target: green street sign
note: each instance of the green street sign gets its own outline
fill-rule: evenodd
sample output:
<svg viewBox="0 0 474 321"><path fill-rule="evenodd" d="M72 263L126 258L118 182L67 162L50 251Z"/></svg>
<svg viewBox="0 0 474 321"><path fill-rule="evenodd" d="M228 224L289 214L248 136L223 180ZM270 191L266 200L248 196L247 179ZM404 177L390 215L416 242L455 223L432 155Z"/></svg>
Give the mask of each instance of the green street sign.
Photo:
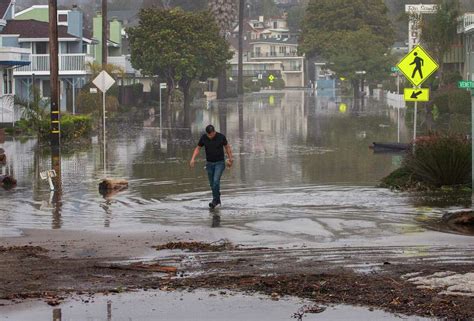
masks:
<svg viewBox="0 0 474 321"><path fill-rule="evenodd" d="M458 88L463 89L474 89L474 81L470 81L462 80L464 81L459 81L458 84Z"/></svg>
<svg viewBox="0 0 474 321"><path fill-rule="evenodd" d="M394 73L399 71L399 68L397 67L391 67L391 72Z"/></svg>

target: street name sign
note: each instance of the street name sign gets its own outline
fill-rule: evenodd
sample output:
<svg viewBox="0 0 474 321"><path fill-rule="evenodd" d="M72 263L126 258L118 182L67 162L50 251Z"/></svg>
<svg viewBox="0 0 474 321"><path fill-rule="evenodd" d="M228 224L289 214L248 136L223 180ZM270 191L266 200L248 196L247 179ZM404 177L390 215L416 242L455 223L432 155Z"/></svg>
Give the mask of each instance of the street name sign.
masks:
<svg viewBox="0 0 474 321"><path fill-rule="evenodd" d="M104 93L108 91L113 85L116 81L104 70L99 73L99 74L93 81L93 83L100 91Z"/></svg>
<svg viewBox="0 0 474 321"><path fill-rule="evenodd" d="M430 91L429 88L405 88L404 91L404 97L405 101L420 102L424 102L429 101L429 95Z"/></svg>
<svg viewBox="0 0 474 321"><path fill-rule="evenodd" d="M410 52L399 62L397 66L400 70L411 83L416 87L420 85L430 77L439 67L437 63L419 44Z"/></svg>
<svg viewBox="0 0 474 321"><path fill-rule="evenodd" d="M464 81L459 81L458 84L458 88L463 89L474 89L474 81L470 81L462 80Z"/></svg>

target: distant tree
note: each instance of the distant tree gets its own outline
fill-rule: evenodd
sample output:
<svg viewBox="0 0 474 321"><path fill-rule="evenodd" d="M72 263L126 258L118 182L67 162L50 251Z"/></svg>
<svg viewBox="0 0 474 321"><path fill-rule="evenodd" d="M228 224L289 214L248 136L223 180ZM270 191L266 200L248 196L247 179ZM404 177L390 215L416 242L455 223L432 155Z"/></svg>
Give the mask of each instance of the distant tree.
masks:
<svg viewBox="0 0 474 321"><path fill-rule="evenodd" d="M194 11L205 10L207 5L207 0L143 0L143 8L160 7L158 8L169 9L179 7L187 11Z"/></svg>
<svg viewBox="0 0 474 321"><path fill-rule="evenodd" d="M209 9L212 15L216 21L220 29L220 33L222 37L226 39L232 28L237 17L237 5L236 0L209 0L208 3ZM219 99L226 98L227 92L227 66L223 66L219 73L217 93L217 98Z"/></svg>
<svg viewBox="0 0 474 321"><path fill-rule="evenodd" d="M186 12L180 9L166 10L155 8L141 10L139 15L140 21L138 26L126 29L130 37L131 57L132 65L146 75L153 76L158 76L166 80L168 91L168 106L170 106L173 92L177 85L182 89L184 96L184 106L186 111L190 104L190 88L193 80L205 80L210 77L215 77L231 56L228 44L219 33L219 28L208 11L195 12Z"/></svg>
<svg viewBox="0 0 474 321"><path fill-rule="evenodd" d="M301 29L302 22L304 18L306 7L302 5L298 6L294 6L288 10L288 19L287 17L288 26L291 32L299 32Z"/></svg>
<svg viewBox="0 0 474 321"><path fill-rule="evenodd" d="M280 12L274 1L275 0L249 0L248 5L250 10L249 11L253 17L261 16L265 16L267 17L280 15Z"/></svg>
<svg viewBox="0 0 474 321"><path fill-rule="evenodd" d="M387 16L387 9L384 3L379 0L311 0L308 5L303 23L303 29L300 46L300 50L310 57L321 57L327 61L330 69L335 71L339 75L351 80L356 97L359 92L359 82L361 77L356 71L365 71L364 79L373 80L381 79L385 75L389 73L390 62L389 49L394 39L390 21Z"/></svg>
<svg viewBox="0 0 474 321"><path fill-rule="evenodd" d="M461 13L459 0L438 0L438 9L436 13L431 15L424 15L421 24L422 33L421 34L421 40L427 47L427 48L437 61L440 62L440 69L438 73L442 85L443 83L443 63L441 63L446 55L451 49L453 44L457 42L458 38L457 33L458 19Z"/></svg>

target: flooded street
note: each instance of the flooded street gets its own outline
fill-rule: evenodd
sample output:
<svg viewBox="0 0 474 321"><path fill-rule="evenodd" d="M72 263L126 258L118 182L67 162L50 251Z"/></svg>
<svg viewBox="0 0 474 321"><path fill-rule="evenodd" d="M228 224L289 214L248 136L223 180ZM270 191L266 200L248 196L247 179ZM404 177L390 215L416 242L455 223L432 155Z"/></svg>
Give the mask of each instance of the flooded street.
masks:
<svg viewBox="0 0 474 321"><path fill-rule="evenodd" d="M249 94L240 105L235 99L196 108L192 116L191 133L183 128L180 114L171 115L172 127L163 131L161 138L157 119L151 118L144 121L111 121L107 146L107 176L128 179L130 188L111 197L102 197L98 192L97 183L104 175L101 144L95 140L89 145L62 149L62 189L50 194L47 182L40 179L40 172L50 168L51 156L33 140L14 139L3 144L10 161L3 171L18 178L18 189L0 192L0 231L3 236L18 235L23 228L94 230L109 229L148 230L161 226L188 227L223 227L242 242L255 242L254 236L258 233L260 245L271 246L279 243L296 242L335 243L360 245L373 240L425 232L426 228L416 217L440 217L443 209L420 205L405 194L377 188L380 179L399 166L402 155L390 154L376 154L367 147L374 141L397 141L397 112L374 100L356 104L349 100L310 96L306 91L283 91ZM223 179L223 205L218 218L211 216L207 208L210 197L202 153L195 169L189 169L188 163L193 149L205 126L210 123L227 136L235 153L235 167L225 172ZM400 140L406 143L411 134L405 125L401 112ZM348 105L347 109L340 108L341 103Z"/></svg>
<svg viewBox="0 0 474 321"><path fill-rule="evenodd" d="M0 305L0 320L24 320L33 315L38 320L152 320L164 316L169 320L247 320L290 320L302 305L301 297L329 306L322 314L305 314L304 320L348 319L357 320L422 320L418 317L406 317L355 306L376 307L391 312L405 314L453 316L469 316L471 288L452 291L468 291L453 304L447 299L433 306L431 299L444 289L420 289L405 279L405 275L425 276L448 270L454 273L467 273L474 262L473 237L441 228L437 223L446 209L463 208L469 200L463 199L449 203L437 202L425 195L402 193L376 187L381 179L400 166L402 154L375 153L368 147L374 142L408 142L411 134L402 109L399 125L397 111L376 100L355 101L312 96L302 89L250 94L241 101L202 102L193 109L190 126L185 126L182 113L176 112L166 118L167 127L161 132L158 117L145 110L109 120L106 163L104 167L101 139L93 136L91 143L61 149L61 188L50 193L48 183L40 178L40 172L51 169L51 155L48 149L39 147L35 139L9 139L2 146L9 158L3 173L12 175L19 181L16 189L0 190L0 270L5 286L0 286L0 298L17 299L17 305ZM212 211L207 207L211 197L208 185L203 151L194 169L188 166L193 150L206 125L211 123L226 136L234 149L234 167L225 171L222 182L222 207ZM166 292L181 288L208 291L231 290L281 297L282 301L276 303L266 297L237 295L213 297L207 293ZM130 183L127 190L103 196L99 193L98 182L105 177L125 179ZM185 241L218 244L227 241L231 248L216 251L186 250ZM52 308L43 303L22 301L27 298L41 298L49 303L60 295L51 293L67 293ZM81 294L120 293L116 296L84 301ZM146 288L146 293L121 293ZM157 251L160 243L170 246ZM284 298L287 294L301 299Z"/></svg>

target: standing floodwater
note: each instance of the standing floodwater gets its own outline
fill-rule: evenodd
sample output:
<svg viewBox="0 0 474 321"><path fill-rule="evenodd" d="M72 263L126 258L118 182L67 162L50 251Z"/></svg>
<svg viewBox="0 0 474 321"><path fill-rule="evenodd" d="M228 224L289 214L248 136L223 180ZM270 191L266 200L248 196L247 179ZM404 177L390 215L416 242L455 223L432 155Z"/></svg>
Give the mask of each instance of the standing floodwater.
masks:
<svg viewBox="0 0 474 321"><path fill-rule="evenodd" d="M4 235L16 234L19 228L88 229L149 229L156 225L191 226L210 226L228 228L247 235L261 235L262 241L277 242L290 237L320 242L331 242L352 239L389 237L422 230L415 219L420 215L439 215L442 209L416 207L407 195L375 187L380 179L399 166L401 155L375 154L367 147L374 141L397 141L397 112L377 100L353 101L339 98L313 97L304 91L267 92L248 95L240 104L236 98L193 109L191 131L183 129L180 113L173 114L171 128L160 133L159 126L150 120L113 123L108 139L107 176L129 179L129 189L115 195L102 197L96 187L103 174L101 145L95 142L78 148L64 148L62 154L62 190L59 198L49 191L48 184L40 179L40 172L50 168L51 155L34 140L8 140L3 147L10 159L4 170L18 178L18 188L8 191L0 190L0 233ZM203 155L198 159L194 170L188 166L193 147L207 124L212 124L232 142L234 166L223 175L225 206L219 210L220 220L211 224L208 206L210 196ZM411 135L401 120L401 140L406 142Z"/></svg>

